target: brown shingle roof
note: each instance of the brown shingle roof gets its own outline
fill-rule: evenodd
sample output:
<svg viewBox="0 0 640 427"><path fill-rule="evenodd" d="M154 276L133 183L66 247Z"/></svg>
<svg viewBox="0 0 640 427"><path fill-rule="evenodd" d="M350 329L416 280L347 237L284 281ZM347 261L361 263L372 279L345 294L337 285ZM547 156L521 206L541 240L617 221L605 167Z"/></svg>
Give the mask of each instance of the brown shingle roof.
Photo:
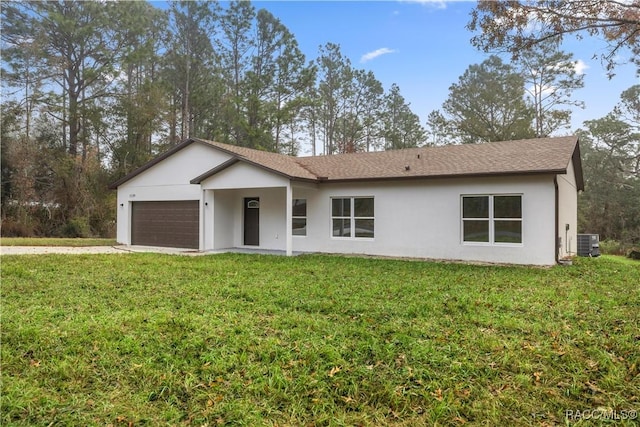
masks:
<svg viewBox="0 0 640 427"><path fill-rule="evenodd" d="M191 181L196 184L240 160L293 179L323 182L335 182L365 180L504 175L543 174L565 173L572 160L574 165L579 189L583 189L582 174L577 136L569 136L486 143L474 145L464 145L418 148L390 151L306 157L294 157L199 139L190 139L110 186L114 188L157 163L190 143L197 142L212 146L232 155L232 160L214 168Z"/></svg>
<svg viewBox="0 0 640 427"><path fill-rule="evenodd" d="M305 157L299 158L298 162L317 176L326 177L328 181L338 181L360 179L463 176L545 173L560 173L566 171L577 143L577 137L564 137L496 142L473 145L457 145L409 149L370 153L358 153L328 156Z"/></svg>
<svg viewBox="0 0 640 427"><path fill-rule="evenodd" d="M297 158L295 157L237 146L201 139L193 139L196 141L202 142L220 149L230 154L234 155L240 159L288 177L307 180L317 180L316 176L308 171L297 162Z"/></svg>

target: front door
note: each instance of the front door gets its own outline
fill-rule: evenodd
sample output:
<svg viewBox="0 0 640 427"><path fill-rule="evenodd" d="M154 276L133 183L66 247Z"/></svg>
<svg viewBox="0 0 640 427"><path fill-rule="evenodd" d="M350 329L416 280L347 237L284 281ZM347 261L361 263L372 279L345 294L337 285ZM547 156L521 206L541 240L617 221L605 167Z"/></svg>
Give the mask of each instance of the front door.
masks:
<svg viewBox="0 0 640 427"><path fill-rule="evenodd" d="M244 198L244 245L259 246L259 209L260 205L259 198L252 197L254 198Z"/></svg>

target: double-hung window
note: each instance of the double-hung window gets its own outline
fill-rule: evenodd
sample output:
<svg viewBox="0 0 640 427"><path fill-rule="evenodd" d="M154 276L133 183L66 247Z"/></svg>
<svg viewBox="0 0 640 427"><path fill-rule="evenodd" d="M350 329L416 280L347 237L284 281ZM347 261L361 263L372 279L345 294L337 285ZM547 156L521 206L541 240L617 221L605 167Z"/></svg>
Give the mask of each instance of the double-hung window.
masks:
<svg viewBox="0 0 640 427"><path fill-rule="evenodd" d="M292 206L292 235L297 236L306 236L307 219L307 199L294 199Z"/></svg>
<svg viewBox="0 0 640 427"><path fill-rule="evenodd" d="M462 197L462 240L466 243L512 244L522 244L522 195L469 195Z"/></svg>
<svg viewBox="0 0 640 427"><path fill-rule="evenodd" d="M374 206L374 197L347 197L343 198L332 198L332 237L359 238L373 238L375 229Z"/></svg>

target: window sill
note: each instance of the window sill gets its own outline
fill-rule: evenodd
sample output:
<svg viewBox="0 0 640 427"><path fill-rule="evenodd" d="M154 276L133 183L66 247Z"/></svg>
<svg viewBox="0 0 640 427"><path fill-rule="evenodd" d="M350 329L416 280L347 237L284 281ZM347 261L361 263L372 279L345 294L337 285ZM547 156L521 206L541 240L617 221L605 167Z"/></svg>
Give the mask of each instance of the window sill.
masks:
<svg viewBox="0 0 640 427"><path fill-rule="evenodd" d="M375 238L357 237L342 237L332 236L330 237L332 240L351 241L375 241Z"/></svg>
<svg viewBox="0 0 640 427"><path fill-rule="evenodd" d="M480 242L462 242L461 244L464 246L468 246L489 247L524 247L524 243L500 243Z"/></svg>

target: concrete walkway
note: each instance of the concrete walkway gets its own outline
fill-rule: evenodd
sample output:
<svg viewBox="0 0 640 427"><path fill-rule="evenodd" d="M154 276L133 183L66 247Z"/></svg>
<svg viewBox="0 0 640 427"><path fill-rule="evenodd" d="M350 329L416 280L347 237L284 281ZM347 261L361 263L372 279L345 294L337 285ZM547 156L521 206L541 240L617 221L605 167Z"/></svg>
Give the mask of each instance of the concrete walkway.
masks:
<svg viewBox="0 0 640 427"><path fill-rule="evenodd" d="M261 254L270 255L279 255L284 256L287 252L278 250L265 250L245 248L231 248L201 252L193 249L186 249L155 247L117 245L115 246L93 246L79 247L57 246L4 246L0 247L0 255L28 255L51 254L115 254L138 253L154 253L175 255L194 256L228 253ZM299 255L299 252L295 252L294 255Z"/></svg>
<svg viewBox="0 0 640 427"><path fill-rule="evenodd" d="M202 255L207 254L190 249L173 249L153 247L131 247L117 245L119 246L95 246L79 247L57 246L4 246L0 247L0 255L19 255L58 254L115 254L138 253L144 252L157 253L180 255Z"/></svg>

